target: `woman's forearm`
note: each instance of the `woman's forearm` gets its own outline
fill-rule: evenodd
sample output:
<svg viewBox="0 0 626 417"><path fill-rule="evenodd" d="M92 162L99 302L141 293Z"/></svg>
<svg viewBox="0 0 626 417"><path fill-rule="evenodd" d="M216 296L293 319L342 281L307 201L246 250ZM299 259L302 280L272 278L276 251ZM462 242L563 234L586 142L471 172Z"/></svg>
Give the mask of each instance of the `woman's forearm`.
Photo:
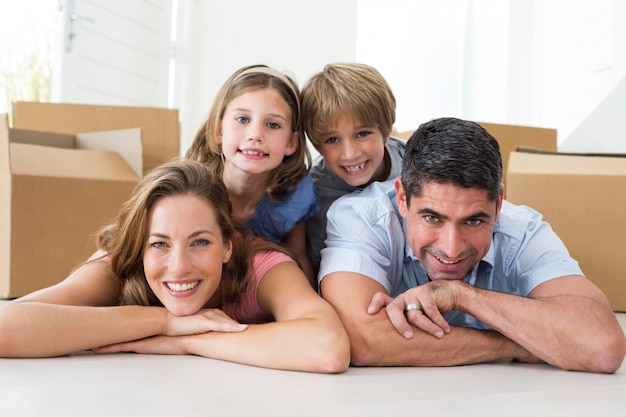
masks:
<svg viewBox="0 0 626 417"><path fill-rule="evenodd" d="M185 337L184 345L187 353L263 367L301 371L327 373L337 373L345 371L349 364L349 343L345 332L339 323L335 324L332 317L328 323L322 319L306 318L250 326L246 331L239 333L220 333L216 332Z"/></svg>
<svg viewBox="0 0 626 417"><path fill-rule="evenodd" d="M43 357L60 356L109 344L138 339L163 333L166 325L166 310L158 307L128 306L102 307L68 306L34 302L25 302L21 303L10 303L0 309L0 357Z"/></svg>

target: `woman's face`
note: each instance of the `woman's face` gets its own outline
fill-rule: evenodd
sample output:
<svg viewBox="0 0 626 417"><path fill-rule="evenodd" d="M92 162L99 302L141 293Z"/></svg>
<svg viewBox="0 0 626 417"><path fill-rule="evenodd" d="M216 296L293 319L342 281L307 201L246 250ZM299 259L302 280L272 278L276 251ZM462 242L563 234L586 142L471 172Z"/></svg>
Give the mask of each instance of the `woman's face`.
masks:
<svg viewBox="0 0 626 417"><path fill-rule="evenodd" d="M194 314L207 305L211 299L214 303L221 297L218 291L220 284L223 264L230 259L232 248L231 241L224 242L218 223L215 209L205 200L193 195L179 195L162 198L154 205L149 213L148 235L143 257L144 270L148 284L154 293L166 308L174 315L181 316Z"/></svg>

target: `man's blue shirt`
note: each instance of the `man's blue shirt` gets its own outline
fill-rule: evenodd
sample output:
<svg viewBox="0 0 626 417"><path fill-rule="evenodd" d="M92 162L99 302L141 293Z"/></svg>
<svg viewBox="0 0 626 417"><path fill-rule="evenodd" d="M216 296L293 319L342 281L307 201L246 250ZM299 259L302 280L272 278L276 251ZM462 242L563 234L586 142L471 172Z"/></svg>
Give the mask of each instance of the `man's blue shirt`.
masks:
<svg viewBox="0 0 626 417"><path fill-rule="evenodd" d="M318 278L320 282L329 274L336 272L353 272L367 276L378 282L394 297L415 286L427 283L429 279L426 272L407 242L405 223L398 210L393 180L381 183L374 183L361 192L356 192L338 199L328 211L328 217L326 246L321 252L322 259ZM554 278L570 275L583 275L576 261L572 258L561 240L547 223L542 220L541 214L526 206L519 206L504 200L499 217L495 225L490 248L484 258L469 272L464 281L476 287L526 297L537 285ZM451 325L486 329L490 328L468 314L452 311L444 316Z"/></svg>

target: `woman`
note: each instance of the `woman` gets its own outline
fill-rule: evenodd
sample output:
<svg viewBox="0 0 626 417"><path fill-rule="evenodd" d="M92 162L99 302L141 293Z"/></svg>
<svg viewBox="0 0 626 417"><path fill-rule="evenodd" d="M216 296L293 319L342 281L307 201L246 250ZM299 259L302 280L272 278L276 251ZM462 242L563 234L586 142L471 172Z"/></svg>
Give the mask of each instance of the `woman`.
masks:
<svg viewBox="0 0 626 417"><path fill-rule="evenodd" d="M231 206L225 186L204 164L187 160L177 160L156 168L141 181L130 200L123 205L115 222L100 233L100 250L62 282L13 301L0 310L0 357L45 357L63 355L88 349L98 352L128 351L161 354L192 354L270 368L330 373L345 372L349 363L349 346L347 336L335 312L311 287L302 271L280 246L256 239L235 230L230 215Z"/></svg>

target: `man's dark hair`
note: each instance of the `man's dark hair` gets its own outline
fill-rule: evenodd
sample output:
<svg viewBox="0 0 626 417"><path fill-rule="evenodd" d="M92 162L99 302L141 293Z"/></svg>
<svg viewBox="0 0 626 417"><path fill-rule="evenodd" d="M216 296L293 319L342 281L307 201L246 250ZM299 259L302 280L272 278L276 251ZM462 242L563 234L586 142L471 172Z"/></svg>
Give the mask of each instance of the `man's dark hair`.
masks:
<svg viewBox="0 0 626 417"><path fill-rule="evenodd" d="M490 201L497 201L502 185L502 161L498 141L481 126L474 122L453 118L440 118L423 123L412 135L407 142L401 177L403 186L407 196L420 196L424 184L431 182L453 185L464 188L477 188L487 190Z"/></svg>

